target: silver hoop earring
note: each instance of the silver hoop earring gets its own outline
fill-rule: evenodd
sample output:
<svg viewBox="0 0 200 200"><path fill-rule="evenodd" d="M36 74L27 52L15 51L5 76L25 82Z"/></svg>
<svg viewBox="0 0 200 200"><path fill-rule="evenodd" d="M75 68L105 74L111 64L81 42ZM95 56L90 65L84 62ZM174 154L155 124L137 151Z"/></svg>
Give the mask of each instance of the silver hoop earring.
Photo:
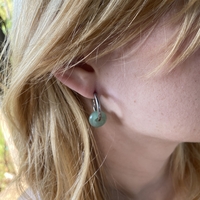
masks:
<svg viewBox="0 0 200 200"><path fill-rule="evenodd" d="M100 102L98 98L96 93L94 93L93 105L93 109L94 111L89 117L89 121L90 125L97 128L98 127L100 127L104 125L105 123L107 118L105 113L102 110L101 112L101 107Z"/></svg>

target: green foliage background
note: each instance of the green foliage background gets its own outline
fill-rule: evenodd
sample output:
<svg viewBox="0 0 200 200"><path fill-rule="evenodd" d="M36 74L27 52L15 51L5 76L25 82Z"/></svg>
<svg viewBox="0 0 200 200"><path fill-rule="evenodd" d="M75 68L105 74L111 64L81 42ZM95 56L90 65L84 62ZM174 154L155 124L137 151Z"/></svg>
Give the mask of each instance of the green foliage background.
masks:
<svg viewBox="0 0 200 200"><path fill-rule="evenodd" d="M12 0L0 0L0 15L4 22L8 30L9 30L11 26L12 10ZM5 26L3 26L3 30L6 35L7 33Z"/></svg>
<svg viewBox="0 0 200 200"><path fill-rule="evenodd" d="M9 151L4 139L2 132L0 130L0 192L6 188L10 181L11 180L7 180L4 175L7 172L13 174L14 174L14 169L12 163L11 158L9 154Z"/></svg>
<svg viewBox="0 0 200 200"><path fill-rule="evenodd" d="M9 155L9 151L5 141L2 133L0 129L0 193L9 183L9 181L5 179L5 175L4 177L5 172L14 173L14 171L12 165L11 159ZM7 34L11 26L12 10L12 0L0 0L0 16L3 21L3 22L0 28L2 29L5 35Z"/></svg>

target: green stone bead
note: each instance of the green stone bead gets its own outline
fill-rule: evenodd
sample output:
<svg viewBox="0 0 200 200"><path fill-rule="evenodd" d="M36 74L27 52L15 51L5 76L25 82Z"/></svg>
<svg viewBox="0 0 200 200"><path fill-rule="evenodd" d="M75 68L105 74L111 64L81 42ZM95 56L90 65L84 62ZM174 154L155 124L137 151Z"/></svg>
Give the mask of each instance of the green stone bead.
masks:
<svg viewBox="0 0 200 200"><path fill-rule="evenodd" d="M102 120L98 121L98 112L96 111L92 113L89 118L89 122L91 125L91 126L95 127L99 127L104 125L106 121L107 118L105 113L103 112L101 112L101 119Z"/></svg>

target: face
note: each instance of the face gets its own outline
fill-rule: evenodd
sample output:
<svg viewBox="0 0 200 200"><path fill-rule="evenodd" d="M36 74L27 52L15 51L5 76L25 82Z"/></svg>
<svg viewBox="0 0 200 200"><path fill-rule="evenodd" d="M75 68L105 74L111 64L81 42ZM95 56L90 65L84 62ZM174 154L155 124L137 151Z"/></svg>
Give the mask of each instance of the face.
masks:
<svg viewBox="0 0 200 200"><path fill-rule="evenodd" d="M155 76L148 78L146 77L147 73L153 71L166 57L167 44L178 28L171 25L167 25L161 22L154 30L148 38L140 46L142 39L136 44L130 44L125 47L119 49L104 57L91 62L90 64L95 67L97 82L97 90L101 95L101 101L104 111L107 112L109 118L108 123L114 123L127 128L133 132L156 138L164 139L168 140L181 142L185 141L190 142L200 142L200 53L200 49L183 63L178 66L170 73L161 73ZM171 64L167 62L164 67L165 69Z"/></svg>

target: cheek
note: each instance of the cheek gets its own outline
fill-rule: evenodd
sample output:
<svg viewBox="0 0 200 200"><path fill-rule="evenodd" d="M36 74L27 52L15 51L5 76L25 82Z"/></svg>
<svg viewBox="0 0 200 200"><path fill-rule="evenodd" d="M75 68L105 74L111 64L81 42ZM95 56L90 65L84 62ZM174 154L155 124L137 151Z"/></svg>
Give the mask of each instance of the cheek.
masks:
<svg viewBox="0 0 200 200"><path fill-rule="evenodd" d="M200 141L200 82L197 78L197 73L193 73L186 77L184 73L175 72L167 77L159 79L155 79L143 81L139 80L135 81L131 89L130 85L125 85L123 95L124 98L119 100L121 109L122 109L124 114L123 116L124 124L131 127L131 129L142 134L149 135L153 137L165 138L170 140L183 141Z"/></svg>
<svg viewBox="0 0 200 200"><path fill-rule="evenodd" d="M109 57L96 63L102 68L99 72L99 88L97 88L106 99L103 104L110 113L114 113L119 119L121 124L128 128L133 132L164 139L181 142L200 142L200 66L200 50L180 66L176 67L174 71L167 75L163 75L160 77L153 77L147 80L143 78L146 74L148 72L152 70L165 58L165 54L157 56L157 54L149 55L147 49L143 49L130 58L124 57L120 55L114 55L115 60ZM121 59L116 59L121 57Z"/></svg>

